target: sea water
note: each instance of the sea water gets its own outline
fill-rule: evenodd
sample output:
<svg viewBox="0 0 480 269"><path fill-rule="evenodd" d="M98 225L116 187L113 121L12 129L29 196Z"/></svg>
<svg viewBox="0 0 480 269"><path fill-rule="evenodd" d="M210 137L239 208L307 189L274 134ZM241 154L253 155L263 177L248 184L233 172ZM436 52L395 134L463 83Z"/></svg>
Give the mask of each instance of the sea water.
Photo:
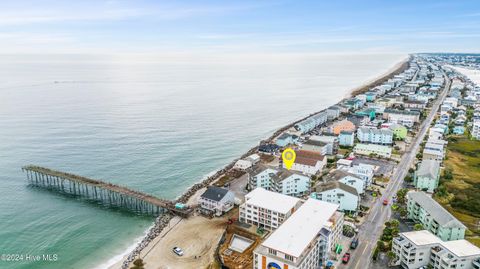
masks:
<svg viewBox="0 0 480 269"><path fill-rule="evenodd" d="M152 218L112 209L27 185L26 175L21 172L22 165L34 164L124 185L164 198L173 199L204 176L228 163L284 125L335 103L347 95L350 90L386 71L406 55L303 55L239 57L193 58L185 57L181 59L155 57L141 60L112 56L37 56L0 56L0 254L24 256L22 261L0 261L0 268L38 268L59 269L104 267L131 247L151 224ZM26 258L52 254L50 261L26 261Z"/></svg>

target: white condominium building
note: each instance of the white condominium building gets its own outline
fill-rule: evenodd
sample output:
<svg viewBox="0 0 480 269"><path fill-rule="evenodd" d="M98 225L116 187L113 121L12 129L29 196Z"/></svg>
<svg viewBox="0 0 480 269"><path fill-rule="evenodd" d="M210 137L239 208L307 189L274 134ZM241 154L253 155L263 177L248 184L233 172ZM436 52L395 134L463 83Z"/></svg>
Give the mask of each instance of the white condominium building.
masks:
<svg viewBox="0 0 480 269"><path fill-rule="evenodd" d="M472 130L471 135L476 139L480 139L480 119L475 119L473 122Z"/></svg>
<svg viewBox="0 0 480 269"><path fill-rule="evenodd" d="M284 269L317 269L324 265L326 260L330 252L338 241L343 228L343 214L337 211L338 205L320 201L310 198L289 218L260 245L254 250L253 261L253 269L277 268Z"/></svg>
<svg viewBox="0 0 480 269"><path fill-rule="evenodd" d="M245 202L239 207L239 221L245 223L252 224L256 226L270 230L273 230L279 227L301 204L301 200L297 198L266 190L259 187L248 193L245 197Z"/></svg>
<svg viewBox="0 0 480 269"><path fill-rule="evenodd" d="M439 238L426 230L401 233L393 241L392 250L396 255L394 264L403 268L408 269L426 268L439 269L461 268L462 269L480 269L480 264L479 260L480 256L480 249L464 239L444 242Z"/></svg>

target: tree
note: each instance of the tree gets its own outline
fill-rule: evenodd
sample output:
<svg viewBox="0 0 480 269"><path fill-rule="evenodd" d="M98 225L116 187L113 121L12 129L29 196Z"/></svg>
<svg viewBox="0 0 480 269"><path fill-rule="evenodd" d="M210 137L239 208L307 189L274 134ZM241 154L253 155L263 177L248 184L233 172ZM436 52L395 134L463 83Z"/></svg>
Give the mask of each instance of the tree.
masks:
<svg viewBox="0 0 480 269"><path fill-rule="evenodd" d="M422 224L418 223L414 225L413 228L415 231L419 231L424 229Z"/></svg>
<svg viewBox="0 0 480 269"><path fill-rule="evenodd" d="M388 259L389 257L390 262L391 262L396 259L396 254L392 251L388 251L387 254Z"/></svg>
<svg viewBox="0 0 480 269"><path fill-rule="evenodd" d="M397 193L397 202L400 204L405 204L405 199L406 195L409 190L405 188L398 190Z"/></svg>
<svg viewBox="0 0 480 269"><path fill-rule="evenodd" d="M408 212L406 208L404 207L400 207L398 211L400 215L401 218L405 218L408 214Z"/></svg>
<svg viewBox="0 0 480 269"><path fill-rule="evenodd" d="M142 259L139 258L137 259L133 262L134 266L130 269L144 269L145 264Z"/></svg>
<svg viewBox="0 0 480 269"><path fill-rule="evenodd" d="M398 228L400 223L398 220L394 219L390 221L390 226L393 228Z"/></svg>
<svg viewBox="0 0 480 269"><path fill-rule="evenodd" d="M376 247L375 248L372 255L372 259L375 261L377 260L379 253L379 251L378 246Z"/></svg>

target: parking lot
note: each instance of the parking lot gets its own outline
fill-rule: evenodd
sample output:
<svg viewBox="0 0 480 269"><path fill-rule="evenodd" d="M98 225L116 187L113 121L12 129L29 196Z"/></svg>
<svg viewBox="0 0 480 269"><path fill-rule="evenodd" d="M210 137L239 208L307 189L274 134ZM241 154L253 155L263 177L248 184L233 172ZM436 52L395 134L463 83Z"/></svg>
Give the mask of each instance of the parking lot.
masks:
<svg viewBox="0 0 480 269"><path fill-rule="evenodd" d="M395 163L390 161L378 159L369 158L365 157L356 157L356 158L352 160L352 165L364 164L368 164L376 166L375 175L376 176L382 176L380 175L386 176L390 175L393 171Z"/></svg>

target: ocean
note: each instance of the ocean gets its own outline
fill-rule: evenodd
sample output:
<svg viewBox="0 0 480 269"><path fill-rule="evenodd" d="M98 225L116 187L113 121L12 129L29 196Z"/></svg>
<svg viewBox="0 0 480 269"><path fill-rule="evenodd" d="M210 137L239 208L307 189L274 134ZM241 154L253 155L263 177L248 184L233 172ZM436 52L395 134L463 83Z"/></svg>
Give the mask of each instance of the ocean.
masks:
<svg viewBox="0 0 480 269"><path fill-rule="evenodd" d="M386 72L407 55L294 55L242 57L217 56L212 58L189 56L181 58L143 57L138 60L134 57L82 55L4 55L0 57L0 254L21 255L24 260L10 261L0 260L0 268L34 269L104 268L120 256L140 238L152 222L152 218L123 211L104 208L100 205L71 198L57 193L28 186L21 167L30 163L124 185L164 198L173 199L204 176L224 166L282 126L335 103L347 95L350 90ZM51 255L52 261L31 261L37 255Z"/></svg>

